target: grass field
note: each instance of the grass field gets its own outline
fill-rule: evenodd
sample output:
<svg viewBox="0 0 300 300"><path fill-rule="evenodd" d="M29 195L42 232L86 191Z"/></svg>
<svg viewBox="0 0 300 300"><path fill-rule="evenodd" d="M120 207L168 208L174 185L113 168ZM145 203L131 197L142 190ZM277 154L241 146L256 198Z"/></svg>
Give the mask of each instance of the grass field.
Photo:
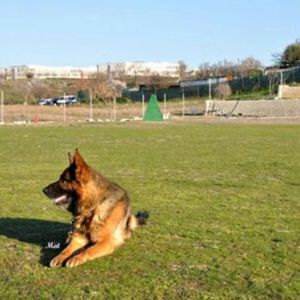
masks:
<svg viewBox="0 0 300 300"><path fill-rule="evenodd" d="M171 124L124 124L57 126L0 127L0 204L0 299L245 299L299 299L300 287L300 125L184 124ZM62 209L55 207L41 192L43 187L56 179L67 163L67 152L77 147L90 164L126 188L131 196L134 211L144 209L149 211L151 215L148 225L137 230L132 239L127 242L111 256L92 261L73 269L50 269L46 264L59 250L45 248L49 242L63 243L69 228L70 215Z"/></svg>

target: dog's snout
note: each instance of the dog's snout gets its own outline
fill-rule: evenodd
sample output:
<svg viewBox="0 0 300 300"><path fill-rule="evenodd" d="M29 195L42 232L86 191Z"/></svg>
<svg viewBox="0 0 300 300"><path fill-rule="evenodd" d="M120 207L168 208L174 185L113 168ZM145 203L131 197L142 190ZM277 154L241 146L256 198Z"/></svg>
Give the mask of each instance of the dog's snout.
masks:
<svg viewBox="0 0 300 300"><path fill-rule="evenodd" d="M42 191L47 197L51 199L59 197L67 193L66 192L66 191L62 189L58 181L54 182L45 187Z"/></svg>
<svg viewBox="0 0 300 300"><path fill-rule="evenodd" d="M51 194L51 188L49 185L47 186L42 190L45 195L48 196Z"/></svg>
<svg viewBox="0 0 300 300"><path fill-rule="evenodd" d="M46 187L42 190L45 195L47 195L47 187Z"/></svg>

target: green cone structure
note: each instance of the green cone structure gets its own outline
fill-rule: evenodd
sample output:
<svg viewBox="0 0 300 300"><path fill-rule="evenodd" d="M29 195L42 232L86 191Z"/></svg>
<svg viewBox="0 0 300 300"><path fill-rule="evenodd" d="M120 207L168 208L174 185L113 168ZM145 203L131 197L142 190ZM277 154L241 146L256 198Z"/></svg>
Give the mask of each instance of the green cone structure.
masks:
<svg viewBox="0 0 300 300"><path fill-rule="evenodd" d="M149 102L147 106L146 112L145 112L143 120L146 121L162 121L163 119L163 117L159 107L158 102L156 95L151 95Z"/></svg>

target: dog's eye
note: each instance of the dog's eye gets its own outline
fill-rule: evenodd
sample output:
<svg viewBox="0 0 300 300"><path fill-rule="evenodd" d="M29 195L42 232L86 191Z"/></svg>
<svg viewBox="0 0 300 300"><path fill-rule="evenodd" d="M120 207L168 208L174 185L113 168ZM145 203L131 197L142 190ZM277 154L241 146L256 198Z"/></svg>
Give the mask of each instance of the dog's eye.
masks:
<svg viewBox="0 0 300 300"><path fill-rule="evenodd" d="M64 178L63 178L61 179L60 180L61 184L69 184L73 181L72 180Z"/></svg>
<svg viewBox="0 0 300 300"><path fill-rule="evenodd" d="M60 178L60 183L62 184L69 183L67 182L69 181L64 178Z"/></svg>

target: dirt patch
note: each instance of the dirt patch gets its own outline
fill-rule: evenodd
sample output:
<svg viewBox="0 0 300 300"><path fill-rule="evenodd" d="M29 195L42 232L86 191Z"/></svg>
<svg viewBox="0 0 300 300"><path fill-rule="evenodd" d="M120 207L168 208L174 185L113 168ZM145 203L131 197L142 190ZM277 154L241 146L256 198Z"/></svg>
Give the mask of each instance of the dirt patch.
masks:
<svg viewBox="0 0 300 300"><path fill-rule="evenodd" d="M4 105L4 120L6 124L22 123L55 124L85 122L90 119L90 110L89 105L80 105L63 107L55 106L23 105ZM179 124L194 123L217 124L300 124L300 116L294 117L232 117L210 116L201 115L204 111L204 107L203 103L186 103L185 110L186 115L182 117L182 102L168 103L167 110L166 110L170 117L169 121L159 122L150 122L153 124L171 124L175 123ZM142 107L141 103L131 103L117 106L116 115L116 120L139 120L142 116ZM102 105L98 105L93 108L93 119L100 122L105 121L113 120L113 113L111 109ZM163 103L160 103L161 111L164 111Z"/></svg>

